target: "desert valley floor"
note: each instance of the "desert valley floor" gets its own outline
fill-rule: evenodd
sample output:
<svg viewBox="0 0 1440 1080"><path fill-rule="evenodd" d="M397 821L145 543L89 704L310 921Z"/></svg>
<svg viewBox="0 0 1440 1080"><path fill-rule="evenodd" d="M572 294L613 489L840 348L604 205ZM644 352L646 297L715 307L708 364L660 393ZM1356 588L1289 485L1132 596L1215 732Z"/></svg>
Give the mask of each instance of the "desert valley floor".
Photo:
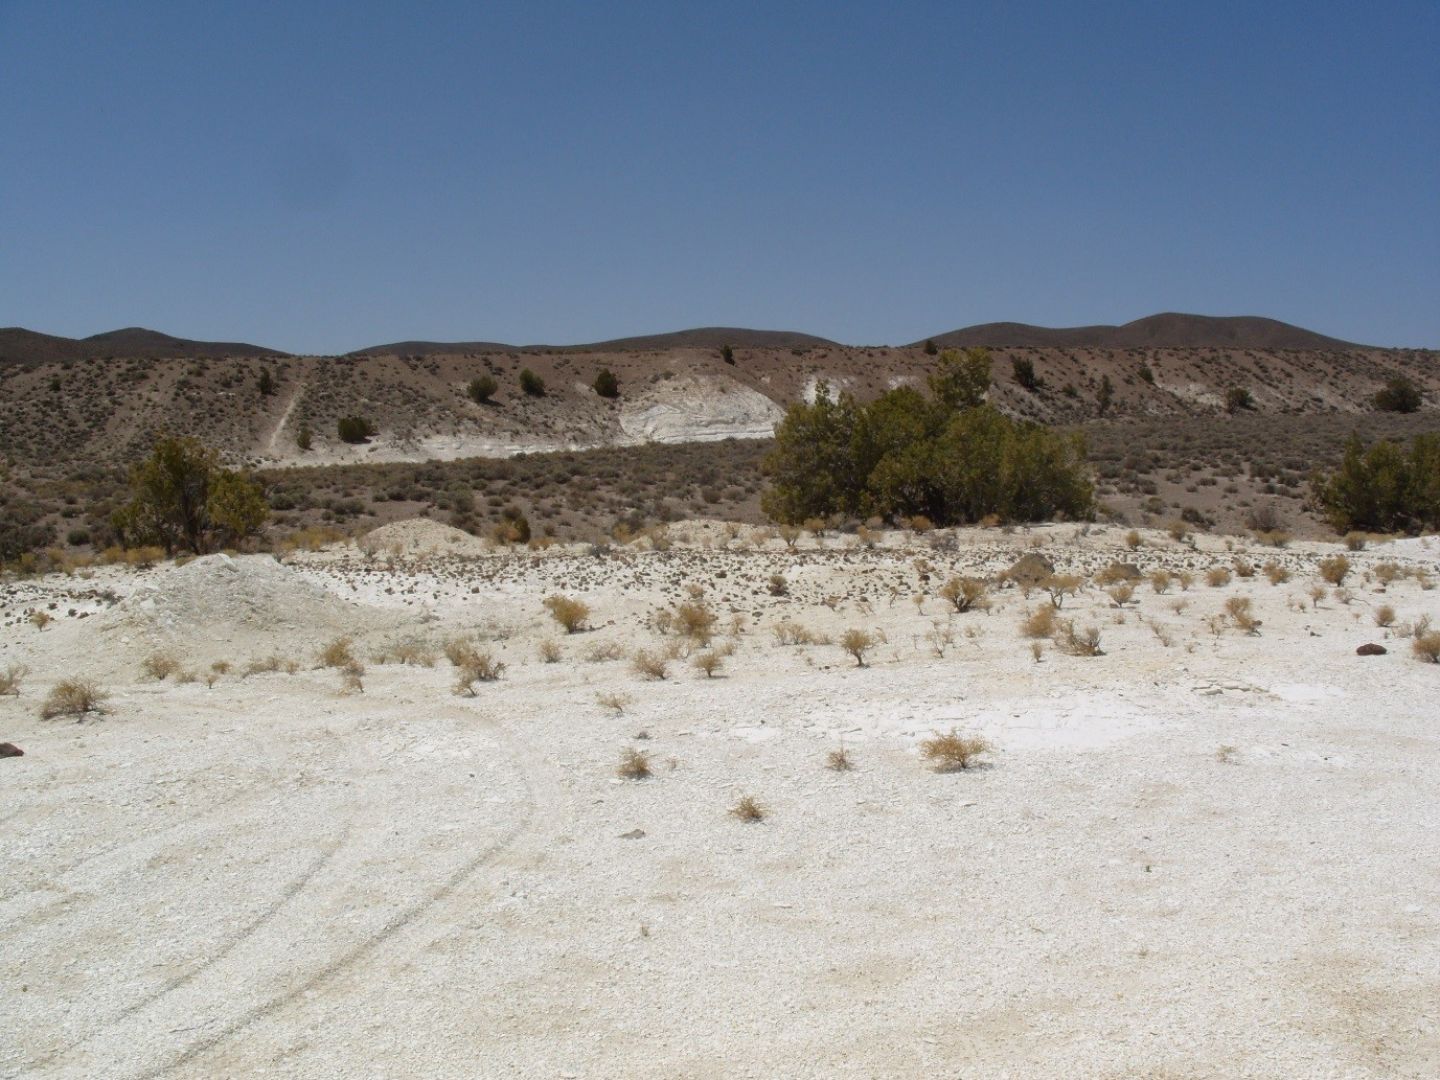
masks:
<svg viewBox="0 0 1440 1080"><path fill-rule="evenodd" d="M430 522L408 522L324 551L233 556L14 581L0 586L0 667L26 671L15 695L0 696L0 737L25 751L0 765L0 1077L806 1077L810 1076L1425 1077L1440 1075L1440 667L1414 655L1408 633L1440 612L1440 540L1265 547L1239 539L1144 532L1133 551L1122 529L1076 525L800 538L793 549L771 531L694 521L627 546L500 549ZM939 591L956 574L995 578L1029 552L1086 581L1054 615L1099 632L1102 655L1073 655L1020 625L1049 595L994 583L987 609L958 613ZM103 714L40 719L45 692L66 677L89 678L109 694ZM994 746L970 769L937 772L920 743L953 728ZM505 668L461 695L444 645L462 638ZM542 602L559 593L590 605L590 628L567 635ZM716 616L708 646L679 632L682 605ZM1093 581L1114 562L1134 564L1133 596ZM348 677L316 656L343 635L357 661ZM1352 566L1340 588L1320 581L1318 563L1342 553ZM837 643L850 628L873 635L862 666ZM616 769L627 750L645 755L651 775L627 780ZM163 680L143 671L157 653L179 663ZM646 679L632 661L640 649L668 676ZM765 816L747 822L730 811L748 794ZM842 748L852 768L826 767Z"/></svg>

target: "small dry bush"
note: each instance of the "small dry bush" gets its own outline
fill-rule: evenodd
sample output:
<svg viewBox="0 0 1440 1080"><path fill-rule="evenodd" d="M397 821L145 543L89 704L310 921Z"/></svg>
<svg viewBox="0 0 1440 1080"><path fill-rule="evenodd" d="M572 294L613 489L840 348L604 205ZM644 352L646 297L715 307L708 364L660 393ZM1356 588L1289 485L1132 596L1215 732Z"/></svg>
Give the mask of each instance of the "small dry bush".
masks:
<svg viewBox="0 0 1440 1080"><path fill-rule="evenodd" d="M826 759L826 767L831 770L839 772L850 771L853 767L853 762L847 751L842 747L828 752Z"/></svg>
<svg viewBox="0 0 1440 1080"><path fill-rule="evenodd" d="M652 775L652 771L648 754L633 748L628 748L622 752L620 763L617 768L617 775L621 778L627 780L640 780L648 778Z"/></svg>
<svg viewBox="0 0 1440 1080"><path fill-rule="evenodd" d="M661 681L667 678L669 657L660 652L642 649L636 651L632 657L632 668L636 674L649 681Z"/></svg>
<svg viewBox="0 0 1440 1080"><path fill-rule="evenodd" d="M145 675L158 681L163 681L168 677L176 674L181 668L181 661L175 654L163 651L150 654L142 663L142 669Z"/></svg>
<svg viewBox="0 0 1440 1080"><path fill-rule="evenodd" d="M19 664L9 664L0 674L0 696L18 695L24 679L28 672L27 668Z"/></svg>
<svg viewBox="0 0 1440 1080"><path fill-rule="evenodd" d="M973 577L954 577L943 584L939 591L939 597L951 603L957 613L963 613L972 610L982 610L989 606L987 583L981 579Z"/></svg>
<svg viewBox="0 0 1440 1080"><path fill-rule="evenodd" d="M1041 603L1021 621L1021 631L1024 636L1031 639L1041 639L1050 638L1055 630L1056 618L1054 606Z"/></svg>
<svg viewBox="0 0 1440 1080"><path fill-rule="evenodd" d="M340 668L341 684L341 695L363 693L363 677L365 673L365 667L357 660L352 660Z"/></svg>
<svg viewBox="0 0 1440 1080"><path fill-rule="evenodd" d="M1277 586L1288 582L1291 576L1290 571L1286 568L1273 560L1265 562L1263 569L1264 574L1271 584Z"/></svg>
<svg viewBox="0 0 1440 1080"><path fill-rule="evenodd" d="M1129 582L1123 582L1112 587L1108 593L1115 607L1122 608L1134 597L1134 588Z"/></svg>
<svg viewBox="0 0 1440 1080"><path fill-rule="evenodd" d="M1248 579L1253 578L1256 572L1254 565L1246 559L1242 558L1236 558L1233 562L1234 573L1239 577L1243 579Z"/></svg>
<svg viewBox="0 0 1440 1080"><path fill-rule="evenodd" d="M38 629L42 631L54 620L49 614L43 611L34 611L28 617L28 621Z"/></svg>
<svg viewBox="0 0 1440 1080"><path fill-rule="evenodd" d="M87 714L104 712L103 705L109 696L92 681L83 679L65 679L55 684L45 698L40 710L41 719L49 719L61 716L83 716Z"/></svg>
<svg viewBox="0 0 1440 1080"><path fill-rule="evenodd" d="M562 657L562 651L559 644L552 639L546 639L541 641L538 647L538 655L542 662L549 664L559 662Z"/></svg>
<svg viewBox="0 0 1440 1080"><path fill-rule="evenodd" d="M1322 580L1334 586L1342 586L1352 567L1349 561L1344 555L1337 555L1324 559L1319 563L1318 570Z"/></svg>
<svg viewBox="0 0 1440 1080"><path fill-rule="evenodd" d="M610 641L595 644L586 652L586 660L592 663L611 662L623 659L626 654L626 647L620 641Z"/></svg>
<svg viewBox="0 0 1440 1080"><path fill-rule="evenodd" d="M745 823L757 823L763 821L767 815L767 811L755 797L750 795L743 795L731 809L730 814Z"/></svg>
<svg viewBox="0 0 1440 1080"><path fill-rule="evenodd" d="M1083 583L1081 578L1075 575L1059 575L1051 574L1039 586L1049 594L1053 608L1060 609L1063 605L1064 599L1068 596L1073 596L1079 589Z"/></svg>
<svg viewBox="0 0 1440 1080"><path fill-rule="evenodd" d="M628 695L616 692L602 692L597 694L596 700L600 706L617 715L621 715L631 703L633 699Z"/></svg>
<svg viewBox="0 0 1440 1080"><path fill-rule="evenodd" d="M839 643L841 648L855 659L857 666L866 667L865 655L877 645L880 641L879 637L872 632L857 628L851 628L842 635Z"/></svg>
<svg viewBox="0 0 1440 1080"><path fill-rule="evenodd" d="M1376 627L1386 628L1391 627L1395 622L1397 615L1393 606L1388 605L1382 605L1375 609L1373 616Z"/></svg>
<svg viewBox="0 0 1440 1080"><path fill-rule="evenodd" d="M921 758L932 763L938 772L967 770L976 760L992 749L990 743L979 735L962 736L953 727L948 733L938 733L920 743Z"/></svg>
<svg viewBox="0 0 1440 1080"><path fill-rule="evenodd" d="M693 666L707 677L711 678L723 668L724 658L716 651L705 651L695 655L692 661Z"/></svg>
<svg viewBox="0 0 1440 1080"><path fill-rule="evenodd" d="M556 594L544 599L543 604L558 624L569 634L577 633L587 628L591 610L587 604L577 599Z"/></svg>
<svg viewBox="0 0 1440 1080"><path fill-rule="evenodd" d="M1248 634L1254 635L1258 633L1261 622L1253 616L1252 603L1249 597L1234 596L1227 599L1225 606L1226 613L1237 628Z"/></svg>
<svg viewBox="0 0 1440 1080"><path fill-rule="evenodd" d="M498 681L506 665L493 659L489 653L471 648L457 667L457 679L452 691L457 695L475 696L477 692L477 683Z"/></svg>
<svg viewBox="0 0 1440 1080"><path fill-rule="evenodd" d="M1089 627L1082 630L1076 628L1073 620L1066 620L1057 627L1054 638L1057 647L1069 655L1090 657L1101 656L1103 652L1100 647L1101 633L1097 627Z"/></svg>
<svg viewBox="0 0 1440 1080"><path fill-rule="evenodd" d="M1376 565L1373 572L1382 586L1387 587L1400 578L1404 576L1404 572L1400 566L1393 562L1383 562Z"/></svg>
<svg viewBox="0 0 1440 1080"><path fill-rule="evenodd" d="M1142 541L1141 534L1136 530L1132 529L1125 535L1125 544L1132 551L1136 550L1142 546Z"/></svg>
<svg viewBox="0 0 1440 1080"><path fill-rule="evenodd" d="M784 576L778 573L774 573L769 576L767 587L768 594L774 597L783 597L788 595L788 584Z"/></svg>
<svg viewBox="0 0 1440 1080"><path fill-rule="evenodd" d="M688 639L702 645L708 645L713 637L719 617L702 601L697 600L680 604L674 612L674 627L677 632Z"/></svg>
<svg viewBox="0 0 1440 1080"><path fill-rule="evenodd" d="M1351 531L1345 535L1343 539L1347 550L1354 552L1359 552L1365 549L1368 541L1368 534L1358 531Z"/></svg>
<svg viewBox="0 0 1440 1080"><path fill-rule="evenodd" d="M1412 650L1416 657L1422 660L1434 663L1440 663L1440 632L1431 631L1416 636L1412 643Z"/></svg>
<svg viewBox="0 0 1440 1080"><path fill-rule="evenodd" d="M1175 575L1182 591L1188 591L1195 585L1195 575L1188 571L1182 571Z"/></svg>
<svg viewBox="0 0 1440 1080"><path fill-rule="evenodd" d="M1172 575L1166 570L1160 569L1151 573L1149 580L1153 591L1157 594L1165 594L1170 588L1173 581Z"/></svg>
<svg viewBox="0 0 1440 1080"><path fill-rule="evenodd" d="M415 639L406 639L394 643L379 652L375 658L378 663L396 662L403 665L427 668L433 668L438 660L438 655L434 647L423 641Z"/></svg>
<svg viewBox="0 0 1440 1080"><path fill-rule="evenodd" d="M248 662L242 673L242 677L280 672L295 674L299 669L299 663L295 659L282 656L278 654L271 654L265 657L254 659Z"/></svg>
<svg viewBox="0 0 1440 1080"><path fill-rule="evenodd" d="M1095 575L1095 583L1103 587L1125 582L1132 582L1137 578L1133 568L1118 562L1111 562L1109 565Z"/></svg>
<svg viewBox="0 0 1440 1080"><path fill-rule="evenodd" d="M319 667L328 668L343 668L355 661L352 649L353 641L349 636L341 636L332 641L317 653L317 663Z"/></svg>
<svg viewBox="0 0 1440 1080"><path fill-rule="evenodd" d="M1229 568L1217 566L1209 568L1205 573L1205 582L1211 587L1219 588L1228 585L1232 579L1232 574Z"/></svg>
<svg viewBox="0 0 1440 1080"><path fill-rule="evenodd" d="M773 626L772 631L778 644L783 646L796 645L813 645L819 643L817 636L807 628L789 621L785 621Z"/></svg>

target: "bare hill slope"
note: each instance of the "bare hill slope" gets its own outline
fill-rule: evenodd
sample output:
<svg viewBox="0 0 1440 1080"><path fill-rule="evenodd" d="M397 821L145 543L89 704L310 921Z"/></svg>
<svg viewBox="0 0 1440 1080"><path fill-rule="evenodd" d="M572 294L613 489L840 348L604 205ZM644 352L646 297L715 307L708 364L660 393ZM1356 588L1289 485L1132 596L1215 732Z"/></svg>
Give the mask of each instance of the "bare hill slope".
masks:
<svg viewBox="0 0 1440 1080"><path fill-rule="evenodd" d="M1353 349L1362 347L1273 319L1250 316L1218 317L1178 313L1161 313L1118 326L1100 325L1065 328L1052 328L1005 322L976 325L938 335L931 339L940 347L997 346L1117 348L1214 348L1218 347L1260 349Z"/></svg>

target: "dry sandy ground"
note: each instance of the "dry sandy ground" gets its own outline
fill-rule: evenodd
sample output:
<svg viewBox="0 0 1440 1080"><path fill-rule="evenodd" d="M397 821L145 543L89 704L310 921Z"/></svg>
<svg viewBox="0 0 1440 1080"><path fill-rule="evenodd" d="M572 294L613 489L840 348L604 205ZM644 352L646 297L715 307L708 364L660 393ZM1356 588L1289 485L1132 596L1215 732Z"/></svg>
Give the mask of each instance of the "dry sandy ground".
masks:
<svg viewBox="0 0 1440 1080"><path fill-rule="evenodd" d="M1018 621L1041 598L998 589L992 611L953 617L953 643L936 657L925 635L948 620L935 590L952 571L994 573L1035 544L1063 570L1090 573L1121 557L1147 570L1230 564L1219 540L1192 551L1156 533L1132 556L1115 530L965 531L948 551L924 537L887 536L873 551L838 537L794 551L698 523L672 548L408 557L429 546L422 527L378 554L343 548L281 566L264 556L7 585L0 614L0 663L30 667L20 695L0 699L0 736L27 751L0 766L0 1075L51 1077L804 1077L808 1076L1425 1077L1440 1074L1440 738L1434 709L1440 673L1372 617L1387 602L1404 622L1440 614L1440 595L1412 577L1381 589L1365 572L1386 559L1436 575L1440 543L1409 541L1356 554L1348 597L1311 600L1320 545L1272 553L1296 575L1283 585L1257 577L1156 595L1146 583L1123 610L1093 585L1063 609L1102 631L1103 657L1032 656ZM315 649L344 630L365 656L388 641L476 634L508 667L471 698L452 695L452 667L369 663L361 693L341 694L337 672L312 668ZM700 585L736 650L715 680L676 659L665 682L644 682L625 660L587 660L597 650L671 644L647 623ZM180 684L141 677L140 660L167 644L198 672L280 651L302 670ZM983 768L936 774L919 758L918 741L950 726L987 735L997 747ZM80 722L37 718L49 684L68 674L91 675L112 692L107 714ZM860 668L835 645L779 646L770 628L786 617L821 634L865 626L887 637ZM596 629L558 635L540 600L557 589L591 602ZM1253 597L1258 636L1210 622L1232 595ZM620 781L615 764L627 746L650 753L651 779ZM747 825L726 812L743 793L760 799L767 819ZM843 744L855 762L850 773L826 769L826 753ZM38 607L58 617L42 631L21 619ZM538 643L554 637L562 659L542 663ZM610 692L630 698L620 714L596 702ZM781 572L791 595L772 598L766 581ZM1369 639L1388 645L1388 656L1356 657Z"/></svg>

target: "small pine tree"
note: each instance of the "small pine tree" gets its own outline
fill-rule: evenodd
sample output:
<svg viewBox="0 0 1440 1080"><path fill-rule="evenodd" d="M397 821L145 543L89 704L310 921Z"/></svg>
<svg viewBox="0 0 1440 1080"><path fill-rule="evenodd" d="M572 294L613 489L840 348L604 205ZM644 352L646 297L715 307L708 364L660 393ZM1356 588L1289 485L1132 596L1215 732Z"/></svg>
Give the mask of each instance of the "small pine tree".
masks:
<svg viewBox="0 0 1440 1080"><path fill-rule="evenodd" d="M268 368L262 368L258 380L258 387L259 393L263 396L270 396L274 394L276 386L274 378L271 372Z"/></svg>

